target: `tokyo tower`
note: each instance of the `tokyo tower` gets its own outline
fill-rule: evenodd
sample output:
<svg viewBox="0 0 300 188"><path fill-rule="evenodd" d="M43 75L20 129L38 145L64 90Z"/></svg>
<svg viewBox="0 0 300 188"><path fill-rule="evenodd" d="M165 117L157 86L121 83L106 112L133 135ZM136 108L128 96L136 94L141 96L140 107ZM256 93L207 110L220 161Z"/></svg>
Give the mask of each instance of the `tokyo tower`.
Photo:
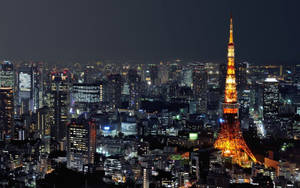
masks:
<svg viewBox="0 0 300 188"><path fill-rule="evenodd" d="M242 167L251 167L252 161L256 164L256 159L246 144L243 138L242 133L240 129L240 123L238 117L238 110L239 106L237 102L236 79L235 75L234 54L233 29L232 16L230 19L230 34L228 46L228 57L227 72L225 86L225 93L223 107L223 117L224 121L221 125L221 128L217 139L214 144L214 147L222 151L222 156L225 157L231 158L233 164L237 164Z"/></svg>

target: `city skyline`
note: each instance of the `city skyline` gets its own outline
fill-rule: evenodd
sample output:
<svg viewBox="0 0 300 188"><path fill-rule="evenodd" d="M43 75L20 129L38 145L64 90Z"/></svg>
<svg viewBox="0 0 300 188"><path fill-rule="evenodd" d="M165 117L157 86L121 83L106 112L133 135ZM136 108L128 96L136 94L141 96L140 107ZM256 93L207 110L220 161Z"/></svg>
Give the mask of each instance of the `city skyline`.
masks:
<svg viewBox="0 0 300 188"><path fill-rule="evenodd" d="M34 188L65 187L134 187L139 188L166 187L267 187L300 187L300 63L282 63L288 59L297 61L297 26L289 27L296 18L290 10L295 10L296 2L273 1L268 3L255 1L209 1L131 1L107 2L102 0L83 2L75 0L68 2L27 0L24 7L15 9L18 13L6 18L16 21L0 32L0 187L30 187ZM6 11L19 4L12 0L1 7ZM16 48L1 50L12 39L17 43ZM28 60L25 56L43 57L49 60ZM94 59L99 52L113 57ZM6 52L12 52L13 58L1 58ZM2 36L14 27L19 29ZM6 43L1 43L1 37L5 38ZM272 63L265 62L274 58ZM25 10L37 10L32 13ZM164 57L168 55L177 57Z"/></svg>
<svg viewBox="0 0 300 188"><path fill-rule="evenodd" d="M169 1L154 1L148 2L134 1L118 1L114 2L105 0L84 2L76 0L71 2L51 1L42 2L35 0L20 2L14 1L1 2L0 6L4 9L0 15L0 58L10 60L26 60L54 62L87 62L110 58L148 60L161 60L169 58L186 58L223 63L226 56L226 19L231 11L235 18L236 28L239 32L235 37L238 48L236 53L237 61L247 61L253 64L295 64L299 62L300 56L296 49L300 41L300 27L297 23L300 14L296 9L300 3L296 1L283 2L279 0L271 1L215 1L191 1L185 2L177 0Z"/></svg>

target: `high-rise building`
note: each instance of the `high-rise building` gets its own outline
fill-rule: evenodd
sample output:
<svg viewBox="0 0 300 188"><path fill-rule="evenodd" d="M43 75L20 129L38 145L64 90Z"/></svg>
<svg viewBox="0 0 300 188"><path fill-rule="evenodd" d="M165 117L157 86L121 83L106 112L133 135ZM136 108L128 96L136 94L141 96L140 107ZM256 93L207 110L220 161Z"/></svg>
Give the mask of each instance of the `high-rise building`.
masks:
<svg viewBox="0 0 300 188"><path fill-rule="evenodd" d="M256 159L246 144L243 138L240 128L240 124L238 116L238 111L239 105L237 102L237 95L235 70L234 59L235 58L234 53L233 30L232 17L230 20L230 34L228 48L228 59L226 79L225 86L225 93L223 107L223 117L224 121L221 125L221 128L217 139L215 142L214 147L222 151L222 156L230 158L233 164L237 164L243 167L251 167L251 162L250 157L256 163Z"/></svg>
<svg viewBox="0 0 300 188"><path fill-rule="evenodd" d="M73 168L79 170L77 171L82 171L84 165L93 164L94 162L94 155L96 147L96 127L95 123L91 121L89 123L85 120L81 119L75 119L77 120L72 120L67 126L67 160L67 164L69 168Z"/></svg>
<svg viewBox="0 0 300 188"><path fill-rule="evenodd" d="M207 110L207 73L205 70L205 69L204 65L198 65L194 68L192 76L193 82L192 86L193 90L194 96L197 102L197 112L200 113L205 113Z"/></svg>
<svg viewBox="0 0 300 188"><path fill-rule="evenodd" d="M131 109L138 110L140 105L141 85L141 79L139 75L138 75L136 70L135 69L131 69L128 71L128 75L129 93L129 106Z"/></svg>
<svg viewBox="0 0 300 188"><path fill-rule="evenodd" d="M155 64L149 64L149 70L151 82L153 85L157 85L159 80L158 78L158 74L159 70L157 65Z"/></svg>
<svg viewBox="0 0 300 188"><path fill-rule="evenodd" d="M32 77L32 70L30 66L31 65L26 64L21 67L18 70L17 76L18 76L17 82L18 88L18 93L17 97L18 97L17 103L18 111L17 109L17 114L20 115L28 113L32 110L33 110L32 91L32 82L33 84Z"/></svg>
<svg viewBox="0 0 300 188"><path fill-rule="evenodd" d="M236 69L237 89L239 96L242 96L239 94L242 94L242 91L246 88L247 84L247 72L248 64L247 62L243 62L241 63L237 63L235 67Z"/></svg>
<svg viewBox="0 0 300 188"><path fill-rule="evenodd" d="M162 62L161 62L159 66L159 71L158 75L160 80L160 84L164 84L168 82L169 78L169 69L168 71L169 67L167 65Z"/></svg>
<svg viewBox="0 0 300 188"><path fill-rule="evenodd" d="M32 111L35 112L36 112L36 110L43 107L42 100L44 99L41 99L43 95L43 89L44 91L43 84L42 66L42 64L33 63L31 66L32 74L32 89L31 93L32 107Z"/></svg>
<svg viewBox="0 0 300 188"><path fill-rule="evenodd" d="M69 118L69 114L70 94L70 76L67 71L63 71L65 72L53 72L51 75L50 101L50 107L49 105L50 110L51 126L51 136L53 140L60 141L65 137L66 131L66 124Z"/></svg>
<svg viewBox="0 0 300 188"><path fill-rule="evenodd" d="M100 101L100 84L82 84L76 83L78 84L73 84L72 89L72 98L75 103L99 103Z"/></svg>
<svg viewBox="0 0 300 188"><path fill-rule="evenodd" d="M71 107L72 107L70 111L72 114L76 114L76 116L80 115L81 113L90 111L96 108L100 105L100 102L103 102L104 98L103 85L102 83L75 83L77 84L73 84L72 88L71 97Z"/></svg>
<svg viewBox="0 0 300 188"><path fill-rule="evenodd" d="M15 92L14 73L13 65L12 63L8 61L4 61L0 66L0 140L10 139L14 139L14 125L13 121L14 117L14 90Z"/></svg>
<svg viewBox="0 0 300 188"><path fill-rule="evenodd" d="M150 169L148 168L144 168L143 171L143 188L149 188L150 186Z"/></svg>
<svg viewBox="0 0 300 188"><path fill-rule="evenodd" d="M8 61L5 61L1 64L0 69L0 86L3 87L10 87L14 89L15 84L14 81L14 72L13 65L12 63Z"/></svg>
<svg viewBox="0 0 300 188"><path fill-rule="evenodd" d="M88 133L89 138L88 145L89 145L88 154L88 164L94 164L96 148L96 125L94 121L90 121L89 120L88 125L89 135Z"/></svg>
<svg viewBox="0 0 300 188"><path fill-rule="evenodd" d="M88 164L88 130L83 122L78 122L75 120L71 121L67 126L67 132L68 130L67 137L67 164L68 168L73 168L79 170L77 171L82 171L83 169L83 165Z"/></svg>
<svg viewBox="0 0 300 188"><path fill-rule="evenodd" d="M181 73L182 74L181 77L182 78L181 81L181 86L192 87L193 81L193 72L191 68L192 67L187 67L183 69Z"/></svg>
<svg viewBox="0 0 300 188"><path fill-rule="evenodd" d="M272 132L272 128L276 128L273 126L276 126L276 122L278 121L279 105L279 82L274 78L268 78L264 80L263 99L263 112L264 124L268 134Z"/></svg>
<svg viewBox="0 0 300 188"><path fill-rule="evenodd" d="M123 81L121 75L119 74L112 74L108 76L108 93L109 101L113 109L118 108L120 107L121 103L121 97Z"/></svg>
<svg viewBox="0 0 300 188"><path fill-rule="evenodd" d="M0 135L0 140L8 140L13 139L13 135L14 135L13 131L14 127L14 121L13 123L14 117L13 89L10 87L0 87Z"/></svg>
<svg viewBox="0 0 300 188"><path fill-rule="evenodd" d="M37 131L36 131L43 142L44 146L44 152L49 153L50 153L50 149L51 131L50 112L48 107L42 107L44 108L39 108L36 113L37 119L36 123L37 127Z"/></svg>
<svg viewBox="0 0 300 188"><path fill-rule="evenodd" d="M243 89L245 90L242 90L239 96L239 102L240 106L239 111L240 119L246 118L249 117L249 113L251 102L252 93L251 90L247 89Z"/></svg>

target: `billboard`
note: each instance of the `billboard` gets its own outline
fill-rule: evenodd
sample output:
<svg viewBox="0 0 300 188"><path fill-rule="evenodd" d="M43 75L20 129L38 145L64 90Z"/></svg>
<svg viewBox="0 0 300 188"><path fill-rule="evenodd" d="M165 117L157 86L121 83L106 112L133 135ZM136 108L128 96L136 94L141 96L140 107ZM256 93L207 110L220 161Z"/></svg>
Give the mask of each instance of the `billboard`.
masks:
<svg viewBox="0 0 300 188"><path fill-rule="evenodd" d="M19 87L20 91L30 91L31 89L31 75L28 73L20 72L19 75Z"/></svg>

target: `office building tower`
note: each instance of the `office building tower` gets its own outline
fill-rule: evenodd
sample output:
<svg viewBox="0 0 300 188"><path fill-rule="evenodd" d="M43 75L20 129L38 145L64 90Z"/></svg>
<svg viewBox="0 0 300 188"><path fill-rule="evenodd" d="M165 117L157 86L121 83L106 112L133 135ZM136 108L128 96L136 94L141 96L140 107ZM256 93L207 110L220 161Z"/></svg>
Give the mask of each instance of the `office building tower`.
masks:
<svg viewBox="0 0 300 188"><path fill-rule="evenodd" d="M0 134L0 140L8 140L13 139L13 138L14 132L13 134L14 126L14 110L13 89L10 87L1 87L0 90Z"/></svg>
<svg viewBox="0 0 300 188"><path fill-rule="evenodd" d="M263 87L263 114L264 124L267 131L267 134L271 134L273 127L274 129L278 120L279 104L279 82L274 78L269 78L265 79Z"/></svg>
<svg viewBox="0 0 300 188"><path fill-rule="evenodd" d="M98 106L99 106L100 102L103 102L103 84L101 83L75 83L77 84L73 84L72 88L71 97L71 107L72 105L71 113L73 113L77 114L77 116L81 114L82 112L86 112L90 111Z"/></svg>
<svg viewBox="0 0 300 188"><path fill-rule="evenodd" d="M162 61L159 66L159 71L158 75L160 80L160 84L166 84L169 80L169 69L168 65L163 63Z"/></svg>
<svg viewBox="0 0 300 188"><path fill-rule="evenodd" d="M37 117L36 126L37 124L37 129L36 134L37 132L40 139L41 139L43 144L44 152L50 154L50 150L51 134L51 125L50 112L49 108L45 106L45 107L37 109L36 115Z"/></svg>
<svg viewBox="0 0 300 188"><path fill-rule="evenodd" d="M95 123L91 121L87 123L87 120L79 119L73 119L67 126L67 162L68 168L72 168L82 172L84 165L93 164L94 162L94 156L96 145L96 127Z"/></svg>
<svg viewBox="0 0 300 188"><path fill-rule="evenodd" d="M32 89L31 93L32 107L31 111L36 112L36 110L43 107L43 102L42 104L43 98L43 92L44 88L43 85L42 64L34 63L31 65L32 77Z"/></svg>
<svg viewBox="0 0 300 188"><path fill-rule="evenodd" d="M5 62L1 63L0 70L0 87L11 87L15 91L14 75L14 71L13 64L12 63L8 61L3 61Z"/></svg>
<svg viewBox="0 0 300 188"><path fill-rule="evenodd" d="M113 109L119 108L121 104L121 99L122 87L123 83L122 76L119 74L112 74L108 76L108 95L109 99L108 100L111 105Z"/></svg>
<svg viewBox="0 0 300 188"><path fill-rule="evenodd" d="M197 103L197 112L200 113L205 113L207 110L207 73L205 69L204 65L198 65L194 68L192 76L193 82L192 86L194 96Z"/></svg>
<svg viewBox="0 0 300 188"><path fill-rule="evenodd" d="M32 70L30 66L31 65L25 64L20 68L18 69L17 76L18 76L17 83L18 87L17 106L18 108L17 113L18 115L27 114L33 109L32 92L32 82L33 84L32 77Z"/></svg>
<svg viewBox="0 0 300 188"><path fill-rule="evenodd" d="M239 105L240 103L239 113L240 119L246 118L249 117L249 109L250 109L252 93L250 89L245 89L241 91L239 98Z"/></svg>
<svg viewBox="0 0 300 188"><path fill-rule="evenodd" d="M237 90L239 95L240 97L242 93L242 91L246 88L247 84L247 74L248 64L247 62L243 62L241 63L237 63L235 67L236 71Z"/></svg>
<svg viewBox="0 0 300 188"><path fill-rule="evenodd" d="M96 144L96 125L94 121L89 121L88 124L88 128L89 132L88 137L89 135L88 148L89 146L88 153L88 164L94 164L95 160Z"/></svg>
<svg viewBox="0 0 300 188"><path fill-rule="evenodd" d="M67 71L63 71L65 72L52 72L51 75L50 101L50 107L49 105L50 110L51 128L51 137L58 142L62 140L65 136L66 132L66 124L69 118L69 114L70 94L70 80L71 80L70 76Z"/></svg>
<svg viewBox="0 0 300 188"><path fill-rule="evenodd" d="M79 170L77 171L82 171L85 164L88 164L88 131L84 123L73 120L67 126L67 164L68 168L71 168Z"/></svg>
<svg viewBox="0 0 300 188"><path fill-rule="evenodd" d="M186 68L182 70L181 75L181 86L192 87L193 81L193 72L191 67L186 67Z"/></svg>
<svg viewBox="0 0 300 188"><path fill-rule="evenodd" d="M129 93L129 108L134 110L138 110L140 106L140 102L141 88L141 79L139 75L138 75L136 70L135 69L131 69L128 71L128 75Z"/></svg>
<svg viewBox="0 0 300 188"><path fill-rule="evenodd" d="M159 81L158 74L159 70L157 65L155 64L149 64L149 70L150 76L150 80L153 85L157 85Z"/></svg>

